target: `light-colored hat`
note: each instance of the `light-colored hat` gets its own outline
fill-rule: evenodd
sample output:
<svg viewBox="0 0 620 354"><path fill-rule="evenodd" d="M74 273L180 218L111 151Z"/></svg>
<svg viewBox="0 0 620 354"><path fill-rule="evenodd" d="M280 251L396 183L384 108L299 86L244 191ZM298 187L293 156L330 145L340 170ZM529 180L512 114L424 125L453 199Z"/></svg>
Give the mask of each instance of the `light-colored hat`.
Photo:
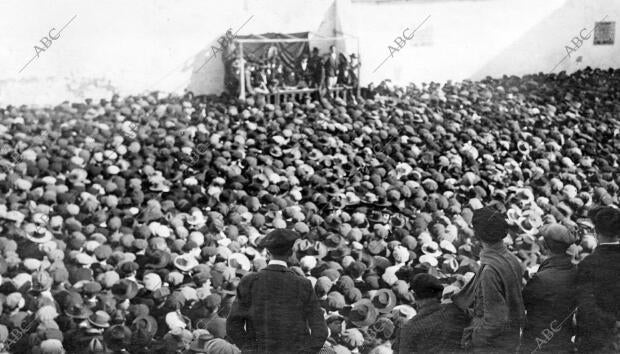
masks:
<svg viewBox="0 0 620 354"><path fill-rule="evenodd" d="M188 271L192 269L199 264L199 263L193 255L189 254L183 254L179 256L178 256L174 259L173 263L179 270L184 271Z"/></svg>

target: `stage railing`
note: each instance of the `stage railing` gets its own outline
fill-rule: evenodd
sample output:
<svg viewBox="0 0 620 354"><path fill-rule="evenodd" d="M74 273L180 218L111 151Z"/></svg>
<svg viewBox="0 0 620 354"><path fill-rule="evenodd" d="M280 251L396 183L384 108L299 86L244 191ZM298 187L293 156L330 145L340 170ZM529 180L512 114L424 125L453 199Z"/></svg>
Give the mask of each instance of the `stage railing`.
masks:
<svg viewBox="0 0 620 354"><path fill-rule="evenodd" d="M278 105L283 102L295 101L296 102L304 102L309 99L312 100L318 98L319 89L314 88L306 88L302 89L283 89L272 93L266 94L266 101L272 104ZM347 86L339 86L327 90L327 96L337 97L346 100L350 97L357 96L357 92L353 87ZM332 92L332 96L328 94Z"/></svg>

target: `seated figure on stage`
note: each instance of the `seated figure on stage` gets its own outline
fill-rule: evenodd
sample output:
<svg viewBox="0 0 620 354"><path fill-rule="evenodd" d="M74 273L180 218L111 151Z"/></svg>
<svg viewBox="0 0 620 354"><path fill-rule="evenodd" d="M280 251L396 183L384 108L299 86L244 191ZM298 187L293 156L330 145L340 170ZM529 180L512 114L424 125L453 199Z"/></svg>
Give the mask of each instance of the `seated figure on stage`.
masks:
<svg viewBox="0 0 620 354"><path fill-rule="evenodd" d="M252 79L252 87L256 93L266 94L269 93L269 87L268 89L269 81L268 77L267 72L267 66L263 65L258 65L250 64L254 69Z"/></svg>
<svg viewBox="0 0 620 354"><path fill-rule="evenodd" d="M285 72L283 85L285 89L296 89L298 86L298 80L296 76L295 71L289 69L285 69L284 72Z"/></svg>

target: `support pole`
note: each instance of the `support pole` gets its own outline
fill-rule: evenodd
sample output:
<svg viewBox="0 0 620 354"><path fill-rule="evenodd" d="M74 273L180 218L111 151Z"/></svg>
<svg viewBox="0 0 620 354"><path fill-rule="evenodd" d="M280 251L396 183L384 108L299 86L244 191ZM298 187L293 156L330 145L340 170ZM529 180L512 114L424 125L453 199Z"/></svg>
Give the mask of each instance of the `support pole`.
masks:
<svg viewBox="0 0 620 354"><path fill-rule="evenodd" d="M240 94L239 98L243 100L245 100L246 96L245 83L245 63L243 53L243 43L239 43L239 47L240 65L241 68L240 73Z"/></svg>

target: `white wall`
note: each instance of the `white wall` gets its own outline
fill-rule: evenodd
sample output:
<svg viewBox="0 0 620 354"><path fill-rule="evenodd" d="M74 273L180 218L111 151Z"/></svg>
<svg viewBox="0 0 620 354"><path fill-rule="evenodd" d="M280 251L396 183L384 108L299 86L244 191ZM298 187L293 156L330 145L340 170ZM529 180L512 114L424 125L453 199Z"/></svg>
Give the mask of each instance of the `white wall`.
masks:
<svg viewBox="0 0 620 354"><path fill-rule="evenodd" d="M620 16L620 2L612 0L518 0L472 1L422 1L396 2L383 4L365 3L354 6L356 32L360 35L364 64L363 76L367 82L389 78L400 83L471 79L480 79L486 76L517 75L539 72L550 72L566 55L565 45L569 45L572 38L579 35L582 28L593 29L595 21L599 21L607 16L606 21L616 21ZM620 46L617 37L615 45L593 46L591 37L587 42L555 69L556 73L563 70L571 72L587 66L608 68L620 66ZM404 48L388 59L383 66L374 73L375 68L389 55L388 45L396 46L393 41L408 26L412 31L429 15L431 16Z"/></svg>
<svg viewBox="0 0 620 354"><path fill-rule="evenodd" d="M359 45L363 63L362 80L367 83L387 78L399 83L471 78L478 79L487 75L520 74L551 70L566 54L564 46L585 27L592 30L594 22L606 17L615 22L620 16L620 3L616 0L459 0L455 1L429 0L398 1L385 3L364 3L328 0L148 0L66 1L0 0L0 104L45 104L88 97L108 97L112 91L127 94L156 90L181 92L186 87L198 93L216 93L223 85L222 65L219 54L199 71L195 72L211 54L211 45L230 27L234 31L250 18L239 34L312 31L328 34L331 28L359 37ZM620 46L593 46L591 38L572 56L560 64L555 71L573 71L588 65L596 67L618 67ZM20 68L35 54L34 47L51 28L59 29L76 14L75 19L52 45L19 74ZM373 73L378 64L389 55L388 45L408 27L412 30L430 14L429 19L405 46ZM334 23L335 13L340 13L341 23ZM355 41L348 41L347 47L354 51Z"/></svg>
<svg viewBox="0 0 620 354"><path fill-rule="evenodd" d="M102 88L93 79L104 79L120 93L125 94L156 90L181 92L187 87L196 92L219 92L223 86L223 67L219 53L202 68L198 70L213 52L210 46L218 46L216 40L230 28L235 31L249 19L239 34L274 32L298 32L318 29L333 1L329 0L284 0L106 0L87 1L79 0L44 1L22 0L0 0L0 104L39 103L56 103L66 99L75 99L82 95L86 97L109 97L109 89ZM52 45L19 74L20 69L35 53L34 45L54 27L58 30L75 15L75 19Z"/></svg>

